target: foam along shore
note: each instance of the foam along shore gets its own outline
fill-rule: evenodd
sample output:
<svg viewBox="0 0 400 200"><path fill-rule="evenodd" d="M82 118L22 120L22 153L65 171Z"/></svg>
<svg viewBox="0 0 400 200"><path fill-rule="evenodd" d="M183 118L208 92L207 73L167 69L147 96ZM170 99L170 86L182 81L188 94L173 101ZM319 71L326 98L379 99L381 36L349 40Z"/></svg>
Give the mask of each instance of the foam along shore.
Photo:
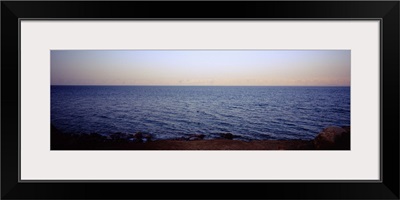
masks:
<svg viewBox="0 0 400 200"><path fill-rule="evenodd" d="M115 133L107 137L95 133L91 134L66 134L59 131L55 127L51 126L51 150L350 150L350 127L340 127L334 126L325 128L312 140L258 140L248 141L234 140L235 135L228 133L221 133L221 138L208 140L204 139L204 135L200 134L195 134L190 137L165 140L160 140L152 141L151 134L141 133L140 132L133 134Z"/></svg>

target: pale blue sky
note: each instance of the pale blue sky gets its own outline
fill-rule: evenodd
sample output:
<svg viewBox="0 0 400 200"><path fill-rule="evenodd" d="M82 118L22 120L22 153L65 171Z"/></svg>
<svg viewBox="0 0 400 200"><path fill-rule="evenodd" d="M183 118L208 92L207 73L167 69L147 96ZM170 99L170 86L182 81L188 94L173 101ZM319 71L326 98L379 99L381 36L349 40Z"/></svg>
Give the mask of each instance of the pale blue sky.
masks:
<svg viewBox="0 0 400 200"><path fill-rule="evenodd" d="M257 85L308 86L350 86L350 50L51 50L51 85L58 85Z"/></svg>

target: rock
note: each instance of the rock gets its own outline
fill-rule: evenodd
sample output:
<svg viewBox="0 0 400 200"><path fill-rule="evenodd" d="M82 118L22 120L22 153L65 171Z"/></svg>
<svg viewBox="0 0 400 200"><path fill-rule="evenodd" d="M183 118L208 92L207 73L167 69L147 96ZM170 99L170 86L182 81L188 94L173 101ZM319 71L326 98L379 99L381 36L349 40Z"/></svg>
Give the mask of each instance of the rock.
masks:
<svg viewBox="0 0 400 200"><path fill-rule="evenodd" d="M137 132L132 136L134 137L136 142L141 142L139 143L143 142L143 133L141 132Z"/></svg>
<svg viewBox="0 0 400 200"><path fill-rule="evenodd" d="M342 128L346 130L346 132L350 133L350 126L342 126Z"/></svg>
<svg viewBox="0 0 400 200"><path fill-rule="evenodd" d="M150 134L144 134L142 135L143 137L146 141L146 142L150 142L152 138L152 135Z"/></svg>
<svg viewBox="0 0 400 200"><path fill-rule="evenodd" d="M187 140L191 141L196 140L200 140L204 139L205 135L203 134L193 134L192 136L191 134Z"/></svg>
<svg viewBox="0 0 400 200"><path fill-rule="evenodd" d="M350 150L350 127L346 127L342 128L343 127L331 126L333 127L329 127L325 128L322 132L320 132L314 140L314 145L315 149L320 150Z"/></svg>
<svg viewBox="0 0 400 200"><path fill-rule="evenodd" d="M135 138L138 139L142 139L143 137L143 133L141 132L136 132L134 135Z"/></svg>
<svg viewBox="0 0 400 200"><path fill-rule="evenodd" d="M234 137L234 135L230 133L221 133L220 135L222 138L232 140Z"/></svg>
<svg viewBox="0 0 400 200"><path fill-rule="evenodd" d="M111 140L115 140L116 141L121 139L122 137L121 138L122 133L121 132L118 132L110 134L110 136Z"/></svg>
<svg viewBox="0 0 400 200"><path fill-rule="evenodd" d="M171 139L174 140L180 141L184 141L188 140L188 138L184 136L180 136L182 137Z"/></svg>
<svg viewBox="0 0 400 200"><path fill-rule="evenodd" d="M205 135L203 134L196 134L196 138L197 137L201 139L204 139L205 137Z"/></svg>
<svg viewBox="0 0 400 200"><path fill-rule="evenodd" d="M130 140L131 136L131 135L126 133L120 132L117 132L109 134L109 136L107 136L107 138L113 141L123 142L128 141Z"/></svg>

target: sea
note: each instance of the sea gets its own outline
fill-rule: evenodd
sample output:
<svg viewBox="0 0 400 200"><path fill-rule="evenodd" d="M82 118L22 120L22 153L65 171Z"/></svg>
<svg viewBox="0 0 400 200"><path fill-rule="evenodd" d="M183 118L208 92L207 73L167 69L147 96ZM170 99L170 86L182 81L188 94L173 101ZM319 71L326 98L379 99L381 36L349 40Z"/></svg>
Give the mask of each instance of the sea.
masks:
<svg viewBox="0 0 400 200"><path fill-rule="evenodd" d="M51 124L62 132L67 133L98 133L104 135L120 132L125 133L148 132L155 140L183 138L195 134L204 134L206 139L220 138L221 133L230 133L234 135L234 139L247 141L271 139L284 140L294 139L307 140L315 138L318 133L328 126L350 126L350 87L340 87L260 86L51 86Z"/></svg>

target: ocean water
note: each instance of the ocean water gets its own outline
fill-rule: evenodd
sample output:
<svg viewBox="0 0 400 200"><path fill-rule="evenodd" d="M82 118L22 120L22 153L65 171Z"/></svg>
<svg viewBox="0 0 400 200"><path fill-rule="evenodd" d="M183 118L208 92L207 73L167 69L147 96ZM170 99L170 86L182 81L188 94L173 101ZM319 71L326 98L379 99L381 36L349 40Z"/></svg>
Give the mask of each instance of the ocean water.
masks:
<svg viewBox="0 0 400 200"><path fill-rule="evenodd" d="M205 139L219 138L220 133L229 132L237 136L239 140L286 139L312 139L324 128L328 126L350 126L350 87L297 87L247 86L234 87L218 86L51 86L51 123L58 129L66 133L99 133L104 135L117 132L133 133L139 131L150 133L156 139L169 139L196 134L205 134Z"/></svg>

